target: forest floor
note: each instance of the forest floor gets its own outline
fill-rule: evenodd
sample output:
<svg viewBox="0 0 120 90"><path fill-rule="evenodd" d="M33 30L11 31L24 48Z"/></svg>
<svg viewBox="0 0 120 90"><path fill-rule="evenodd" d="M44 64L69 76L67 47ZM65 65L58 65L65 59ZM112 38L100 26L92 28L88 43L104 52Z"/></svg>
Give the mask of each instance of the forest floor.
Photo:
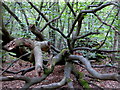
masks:
<svg viewBox="0 0 120 90"><path fill-rule="evenodd" d="M32 86L30 87L32 88L42 85L49 84L55 82L59 82L63 77L64 69L64 65L60 66L61 65L57 65L55 68L53 73L48 76L46 80L42 81L42 82ZM102 88L108 89L112 90L111 89L117 90L115 89L119 90L118 89L120 90L120 83L116 82L118 81L105 80L107 81L95 79L87 77L85 79L89 82L93 83L97 85ZM9 81L1 82L2 86L3 89L6 90L8 89L6 88L12 88L12 89L16 88L20 88L24 85L24 81L21 81L17 80L15 81ZM28 68L34 65L31 64L31 63L20 60L21 61L16 62L13 66L8 69L11 71L18 71L23 69ZM105 67L103 68L95 68L95 70L101 73L111 73L116 72L118 71L114 68L109 67ZM74 76L72 74L71 76L73 80L74 86L74 87L80 89L81 89L81 87L77 82ZM78 65L76 65L76 67L79 71L89 75L89 74L86 70L86 69L81 67ZM35 70L32 71L27 73L24 75L30 77L34 77L36 76L35 74ZM3 63L2 66L5 70L8 67L11 61L7 61ZM16 74L11 74L5 73L2 75L6 76L10 75L14 75ZM90 85L91 88L97 88L93 85ZM67 87L67 85L66 85L62 87Z"/></svg>

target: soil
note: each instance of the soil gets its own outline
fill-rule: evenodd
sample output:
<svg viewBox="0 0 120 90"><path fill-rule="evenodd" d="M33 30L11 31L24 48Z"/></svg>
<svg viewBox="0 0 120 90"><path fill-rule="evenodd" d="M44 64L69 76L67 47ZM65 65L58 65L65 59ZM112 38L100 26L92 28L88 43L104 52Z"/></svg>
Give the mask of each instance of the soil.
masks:
<svg viewBox="0 0 120 90"><path fill-rule="evenodd" d="M51 74L43 81L42 82L35 85L31 86L31 88L37 87L41 85L46 85L54 82L58 82L63 78L64 72L64 65L57 65L55 68L53 73ZM100 87L108 89L120 89L120 83L116 82L118 81L105 80L107 81L95 79L87 77L84 78L89 82L93 83L99 86ZM6 90L9 88L15 89L16 88L20 88L24 85L24 81L21 81L17 80L15 81L9 81L1 82L2 86L3 89ZM13 66L8 69L11 71L18 71L23 69L32 67L33 65L31 63L20 60L21 61L16 62ZM94 69L101 73L111 73L116 72L118 71L114 68L109 67L106 67L102 68L96 68ZM80 89L82 88L77 82L75 77L72 74L71 76L73 80L74 86L74 87ZM78 65L76 65L76 67L79 71L84 73L85 74L89 75L89 74L86 69L81 67ZM32 71L27 73L26 72L25 76L32 77L36 77L35 72L35 70ZM3 63L2 66L5 70L7 68L11 61L7 61ZM3 76L14 75L16 74L12 74L4 73ZM98 88L94 86L95 85L90 84L90 87L93 88ZM67 87L67 85L66 85L62 87ZM21 74L20 72L19 74Z"/></svg>

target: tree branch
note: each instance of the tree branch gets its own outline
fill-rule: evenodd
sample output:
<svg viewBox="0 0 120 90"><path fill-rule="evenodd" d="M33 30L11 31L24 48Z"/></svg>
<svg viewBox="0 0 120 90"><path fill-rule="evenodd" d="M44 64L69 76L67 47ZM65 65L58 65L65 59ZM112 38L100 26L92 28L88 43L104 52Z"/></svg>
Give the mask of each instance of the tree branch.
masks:
<svg viewBox="0 0 120 90"><path fill-rule="evenodd" d="M97 7L103 4L103 2L98 3L100 4L94 5L89 5L88 8L93 7Z"/></svg>
<svg viewBox="0 0 120 90"><path fill-rule="evenodd" d="M70 9L74 16L75 18L76 16L76 14L68 1L67 3L66 0L65 1L67 5Z"/></svg>
<svg viewBox="0 0 120 90"><path fill-rule="evenodd" d="M6 45L8 43L15 38L13 37L12 37L5 27L2 21L2 38L3 42L2 45Z"/></svg>
<svg viewBox="0 0 120 90"><path fill-rule="evenodd" d="M1 75L11 67L12 65L23 57L29 54L30 53L27 53L21 56L10 64L4 71L0 73L0 75Z"/></svg>
<svg viewBox="0 0 120 90"><path fill-rule="evenodd" d="M120 52L120 50L112 51L114 50L103 50L93 49L86 47L76 47L78 48L74 48L73 51L80 50L86 50L95 52L95 51L99 52L112 53L116 52Z"/></svg>
<svg viewBox="0 0 120 90"><path fill-rule="evenodd" d="M45 88L56 89L60 87L61 87L66 84L67 78L65 76L61 81L57 83L53 83L48 85L43 85L39 87L36 88L40 88L44 89ZM33 88L33 90L34 90L34 89Z"/></svg>
<svg viewBox="0 0 120 90"><path fill-rule="evenodd" d="M5 24L6 27L10 22L12 17L11 14L9 20L7 20L7 22Z"/></svg>
<svg viewBox="0 0 120 90"><path fill-rule="evenodd" d="M90 35L97 34L101 34L98 32L91 32L89 33L88 33L84 35L73 38L75 39L79 39L84 38Z"/></svg>
<svg viewBox="0 0 120 90"><path fill-rule="evenodd" d="M25 30L25 26L24 25L18 17L12 12L6 4L2 3L3 7L13 16L20 25L22 28L23 29Z"/></svg>
<svg viewBox="0 0 120 90"><path fill-rule="evenodd" d="M106 8L105 7L110 5L114 5L114 4L110 2L106 2L108 3L103 4L98 7L94 8L96 9L88 10L83 10L80 12L85 13L94 13L102 9L102 8Z"/></svg>
<svg viewBox="0 0 120 90"><path fill-rule="evenodd" d="M107 39L107 37L111 29L111 28L110 26L109 30L108 30L104 40L102 43L97 49L100 49L104 44ZM118 11L115 16L111 24L112 25L113 24L115 20L117 15L118 15L119 11ZM113 6L113 8L114 8L114 7ZM109 16L109 15L108 14L108 16ZM103 23L102 24L103 26Z"/></svg>
<svg viewBox="0 0 120 90"><path fill-rule="evenodd" d="M15 39L6 45L4 46L7 50L11 50L17 47L23 45L21 46L25 46L31 49L32 51L33 49L35 61L35 69L37 73L41 71L42 68L43 70L42 64L43 66L42 52L43 51L48 52L50 48L49 42L47 41L42 41L42 42L30 40L31 39L17 38L19 39Z"/></svg>
<svg viewBox="0 0 120 90"><path fill-rule="evenodd" d="M40 11L39 9L30 2L28 1L30 0L27 0L30 5L43 17L46 22L48 22L48 20L45 15L41 12ZM50 24L48 24L51 29L52 27L52 29L57 31L58 32L65 38L67 37L63 34L64 33L60 31L59 28L56 28L49 23Z"/></svg>
<svg viewBox="0 0 120 90"><path fill-rule="evenodd" d="M83 73L78 71L75 67L75 65L72 70L72 72L75 76L81 87L82 86L84 88L90 88L86 80L84 80L84 74Z"/></svg>
<svg viewBox="0 0 120 90"><path fill-rule="evenodd" d="M44 37L41 33L41 31L39 31L35 25L36 24L32 24L29 26L29 30L38 38L39 38L39 41L44 41Z"/></svg>
<svg viewBox="0 0 120 90"><path fill-rule="evenodd" d="M21 8L23 14L25 18L27 24L29 27L29 24L26 13L25 12L21 5L23 4L20 2L16 2Z"/></svg>
<svg viewBox="0 0 120 90"><path fill-rule="evenodd" d="M52 45L51 48L51 50L52 48L55 52L60 53L60 50L59 50Z"/></svg>
<svg viewBox="0 0 120 90"><path fill-rule="evenodd" d="M35 22L35 25L38 26L38 22L40 18L40 16L39 14ZM40 11L42 11L43 5L44 2L41 2L40 7Z"/></svg>
<svg viewBox="0 0 120 90"><path fill-rule="evenodd" d="M92 68L90 63L87 59L82 56L74 55L70 55L68 60L70 61L71 60L80 60L85 66L88 72L96 78L104 80L115 80L119 82L120 82L120 75L116 73L104 74L99 73L95 70Z"/></svg>
<svg viewBox="0 0 120 90"><path fill-rule="evenodd" d="M93 13L98 11L107 6L112 5L114 5L110 2L107 3L102 5L101 5L98 7L94 9L90 10L81 10L81 11L78 15L74 21L72 25L72 27L68 35L67 34L67 38L68 36L69 38L72 33L76 24L78 20L81 16L83 13Z"/></svg>
<svg viewBox="0 0 120 90"><path fill-rule="evenodd" d="M50 23L55 21L60 18L66 7L66 4L65 6L61 12L59 16L47 22L44 27L40 30L41 32L48 26L46 25L50 25Z"/></svg>
<svg viewBox="0 0 120 90"><path fill-rule="evenodd" d="M119 31L113 26L109 24L105 23L107 22L102 21L102 20L96 13L92 13L98 18L99 21L108 26L109 26L114 30L120 35Z"/></svg>
<svg viewBox="0 0 120 90"><path fill-rule="evenodd" d="M50 66L47 67L49 68L44 67L44 73L40 79L39 77L33 78L32 77L31 82L25 84L23 88L27 88L26 89L30 87L32 85L39 83L45 79L49 74L53 72L54 68L57 63L62 61L63 62L65 61L63 61L66 55L68 52L68 50L64 49L66 50L63 50L57 55L52 58L51 62L49 62Z"/></svg>
<svg viewBox="0 0 120 90"><path fill-rule="evenodd" d="M117 66L107 65L92 65L93 68L102 68L106 67L117 68L115 69L119 68Z"/></svg>
<svg viewBox="0 0 120 90"><path fill-rule="evenodd" d="M27 82L29 82L31 79L29 77L21 76L8 76L6 77L0 77L0 81L10 81L17 80L21 80Z"/></svg>
<svg viewBox="0 0 120 90"><path fill-rule="evenodd" d="M43 85L38 88L47 88L56 89L61 87L66 84L70 82L70 75L72 68L72 64L68 63L66 63L64 71L64 75L63 79L59 82L58 83L54 83L47 85Z"/></svg>
<svg viewBox="0 0 120 90"><path fill-rule="evenodd" d="M72 46L73 48L76 40L77 39L73 39L76 38L79 34L82 26L82 22L84 18L84 15L86 14L82 14L80 18L79 17L78 22L77 29L74 35L74 32L72 38L73 38L72 42Z"/></svg>
<svg viewBox="0 0 120 90"><path fill-rule="evenodd" d="M22 75L25 75L26 73L35 69L34 65L33 67L32 67L18 71L15 72L6 70L1 68L0 67L1 70L6 72L7 73L17 74L22 72L21 76Z"/></svg>

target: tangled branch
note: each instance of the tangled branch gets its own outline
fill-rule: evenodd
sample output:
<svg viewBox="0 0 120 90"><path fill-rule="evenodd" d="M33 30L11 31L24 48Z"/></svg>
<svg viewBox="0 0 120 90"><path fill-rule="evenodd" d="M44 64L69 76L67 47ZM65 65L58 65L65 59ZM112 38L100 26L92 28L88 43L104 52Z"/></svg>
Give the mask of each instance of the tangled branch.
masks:
<svg viewBox="0 0 120 90"><path fill-rule="evenodd" d="M80 60L85 66L88 72L96 78L104 80L116 80L120 82L120 75L116 73L107 74L103 74L99 73L95 70L92 68L90 63L87 59L82 56L72 55L70 55L69 58L69 60Z"/></svg>

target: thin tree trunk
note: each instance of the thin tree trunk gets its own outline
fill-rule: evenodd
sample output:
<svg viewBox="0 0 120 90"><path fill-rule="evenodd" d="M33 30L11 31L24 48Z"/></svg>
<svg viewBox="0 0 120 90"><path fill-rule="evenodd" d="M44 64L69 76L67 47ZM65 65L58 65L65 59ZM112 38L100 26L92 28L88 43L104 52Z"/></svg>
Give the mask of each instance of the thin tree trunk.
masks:
<svg viewBox="0 0 120 90"><path fill-rule="evenodd" d="M118 53L118 58L119 56L118 61L118 72L120 75L120 53ZM119 34L117 40L118 38L118 50L120 50L120 36ZM118 20L120 20L120 8L118 8L119 13L118 14ZM118 26L120 26L120 23L118 23ZM118 3L120 4L120 0ZM119 31L120 33L120 28Z"/></svg>
<svg viewBox="0 0 120 90"><path fill-rule="evenodd" d="M0 41L2 38L2 31L1 33L2 29L1 31L2 27L2 2L0 0ZM2 60L0 60L0 66L2 66ZM0 45L0 49L2 49L1 43ZM3 84L0 84L0 87L3 87L1 85Z"/></svg>
<svg viewBox="0 0 120 90"><path fill-rule="evenodd" d="M117 48L117 38L118 40L117 36L118 36L117 32L115 32L114 37L113 50L116 50ZM116 55L114 52L112 55L112 63L115 63L117 61L115 59Z"/></svg>
<svg viewBox="0 0 120 90"><path fill-rule="evenodd" d="M115 34L114 34L114 44L113 44L113 50L118 50L120 48L120 44L119 43L120 43L120 40L119 39L120 39L120 37L117 32L115 31ZM112 54L112 63L114 63L118 61L118 63L120 64L120 62L118 60L116 60L116 54L114 53ZM120 8L119 7L115 8L118 9L118 11L119 13L118 13L118 16L117 18L119 22L119 16L120 16ZM116 0L117 2L120 3L120 1L118 1ZM118 26L119 26L119 23L118 23ZM119 28L119 27L118 27ZM120 65L119 65L120 66Z"/></svg>

